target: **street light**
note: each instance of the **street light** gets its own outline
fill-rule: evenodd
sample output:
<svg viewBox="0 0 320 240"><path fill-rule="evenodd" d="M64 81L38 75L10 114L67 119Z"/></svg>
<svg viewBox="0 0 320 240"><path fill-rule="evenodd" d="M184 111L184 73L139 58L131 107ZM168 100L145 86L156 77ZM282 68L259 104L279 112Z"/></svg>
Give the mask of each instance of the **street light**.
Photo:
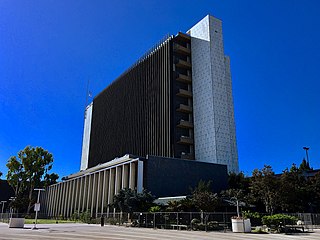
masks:
<svg viewBox="0 0 320 240"><path fill-rule="evenodd" d="M10 218L12 218L13 212L13 208L11 204L10 211ZM16 199L16 197L11 197L10 196L9 201L14 202Z"/></svg>
<svg viewBox="0 0 320 240"><path fill-rule="evenodd" d="M1 201L2 207L1 218L3 222L3 216L4 206L7 201Z"/></svg>
<svg viewBox="0 0 320 240"><path fill-rule="evenodd" d="M307 147L303 147L303 148L306 152L306 156L308 165L310 166L309 163L308 150L311 148Z"/></svg>
<svg viewBox="0 0 320 240"><path fill-rule="evenodd" d="M33 229L37 229L36 225L37 223L37 219L38 211L40 211L40 193L41 191L45 191L45 189L34 189L34 191L38 191L37 203L35 205L34 210L36 211L35 220L35 224L33 228Z"/></svg>

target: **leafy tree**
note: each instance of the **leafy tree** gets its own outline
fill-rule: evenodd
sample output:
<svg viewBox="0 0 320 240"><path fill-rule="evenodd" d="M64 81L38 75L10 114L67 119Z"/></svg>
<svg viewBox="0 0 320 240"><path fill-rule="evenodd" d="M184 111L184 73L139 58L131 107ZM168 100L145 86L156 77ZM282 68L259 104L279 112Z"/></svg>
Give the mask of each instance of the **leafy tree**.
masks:
<svg viewBox="0 0 320 240"><path fill-rule="evenodd" d="M301 171L305 171L312 170L312 169L309 164L305 159L303 159L299 167L300 172Z"/></svg>
<svg viewBox="0 0 320 240"><path fill-rule="evenodd" d="M51 173L51 174L46 173L44 177L43 184L44 187L47 187L53 184L57 183L57 181L59 177L59 175L55 173Z"/></svg>
<svg viewBox="0 0 320 240"><path fill-rule="evenodd" d="M302 212L306 210L308 206L307 205L309 193L307 186L306 178L302 174L300 168L297 168L295 164L293 164L290 171L284 170L280 178L280 189L281 193L280 198L280 204L282 211L289 212Z"/></svg>
<svg viewBox="0 0 320 240"><path fill-rule="evenodd" d="M40 188L49 184L55 183L58 178L58 174L48 174L52 167L53 159L52 154L40 147L35 147L27 146L26 148L18 152L18 156L11 156L6 165L8 168L7 179L9 183L14 189L16 197L17 197L16 202L22 202L27 198L27 213L29 213L31 207L35 200L34 197L34 188Z"/></svg>
<svg viewBox="0 0 320 240"><path fill-rule="evenodd" d="M238 173L240 174L233 173L229 173L228 178L228 189L241 189L245 194L249 193L250 178L249 180L249 178L245 176L243 172Z"/></svg>
<svg viewBox="0 0 320 240"><path fill-rule="evenodd" d="M312 191L311 192L312 195L311 199L313 199L314 207L315 207L317 212L320 212L320 172L319 172L315 174L315 176L311 179L310 180L310 184L308 185Z"/></svg>
<svg viewBox="0 0 320 240"><path fill-rule="evenodd" d="M194 203L192 198L188 197L187 198L176 201L169 201L166 209L167 211L178 212L184 211L187 212L191 211L195 211L195 208Z"/></svg>
<svg viewBox="0 0 320 240"><path fill-rule="evenodd" d="M222 195L224 199L231 201L237 208L237 216L240 217L239 204L240 201L245 201L245 195L243 190L241 189L229 189L225 191L222 191Z"/></svg>
<svg viewBox="0 0 320 240"><path fill-rule="evenodd" d="M116 209L120 211L125 212L132 214L134 212L144 211L148 211L153 204L153 202L155 198L151 193L144 189L141 193L137 193L137 192L138 191L127 188L125 189L121 189L118 194L114 195L113 202L112 206L116 208Z"/></svg>
<svg viewBox="0 0 320 240"><path fill-rule="evenodd" d="M261 200L265 207L265 211L268 213L273 214L275 211L279 203L280 194L281 194L279 190L279 180L275 175L271 167L272 166L265 165L263 169L261 171L257 169L254 170L252 175L250 188L252 194L257 201Z"/></svg>
<svg viewBox="0 0 320 240"><path fill-rule="evenodd" d="M200 210L206 212L210 212L214 211L219 204L219 199L217 194L212 192L211 191L211 181L210 181L206 183L204 181L200 180L197 187L193 190L192 195L192 201L195 207Z"/></svg>

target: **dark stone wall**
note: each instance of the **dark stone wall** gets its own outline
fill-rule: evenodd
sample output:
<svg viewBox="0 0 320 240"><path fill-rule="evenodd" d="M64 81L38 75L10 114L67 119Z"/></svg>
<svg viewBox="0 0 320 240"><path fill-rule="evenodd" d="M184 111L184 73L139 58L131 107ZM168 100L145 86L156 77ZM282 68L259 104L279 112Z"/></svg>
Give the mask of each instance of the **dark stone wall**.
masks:
<svg viewBox="0 0 320 240"><path fill-rule="evenodd" d="M145 156L148 154L170 157L173 155L172 144L173 138L172 133L172 80L172 62L171 58L172 52L172 43L169 39L145 58L118 78L94 99L90 141L89 158L88 167L92 167L100 163L106 162L129 153L141 156Z"/></svg>
<svg viewBox="0 0 320 240"><path fill-rule="evenodd" d="M227 181L228 177L226 165L215 164L200 162L193 160L185 160L179 159L148 156L144 163L144 187L157 197L162 197L190 195L190 188L195 188L200 180L207 181L212 180L212 191L217 193L227 188Z"/></svg>

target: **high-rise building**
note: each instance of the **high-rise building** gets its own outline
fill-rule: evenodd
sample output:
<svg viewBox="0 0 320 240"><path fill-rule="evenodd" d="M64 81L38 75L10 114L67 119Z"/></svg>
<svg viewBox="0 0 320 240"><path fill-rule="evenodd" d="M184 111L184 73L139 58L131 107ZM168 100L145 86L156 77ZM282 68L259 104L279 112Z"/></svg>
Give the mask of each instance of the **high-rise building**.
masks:
<svg viewBox="0 0 320 240"><path fill-rule="evenodd" d="M43 196L43 205L42 210L50 216L61 216L68 217L75 213L91 210L91 216L112 212L113 197L122 189L127 188L135 189L139 192L146 189L158 197L180 196L190 194L190 187L195 188L200 180L213 182L212 191L219 192L227 187L227 171L238 172L238 163L229 58L224 55L221 21L211 16L207 16L186 33L179 33L173 36L167 36L99 94L94 99L86 108L81 163L81 171L64 178L63 182L51 185Z"/></svg>
<svg viewBox="0 0 320 240"><path fill-rule="evenodd" d="M238 162L233 105L230 68L229 58L224 54L221 20L208 15L185 34L180 32L174 36L168 36L147 53L129 69L113 82L95 98L86 110L81 166L82 170L111 160L129 153L139 156L151 155L165 157L187 159L212 163L225 164L230 172L238 172Z"/></svg>

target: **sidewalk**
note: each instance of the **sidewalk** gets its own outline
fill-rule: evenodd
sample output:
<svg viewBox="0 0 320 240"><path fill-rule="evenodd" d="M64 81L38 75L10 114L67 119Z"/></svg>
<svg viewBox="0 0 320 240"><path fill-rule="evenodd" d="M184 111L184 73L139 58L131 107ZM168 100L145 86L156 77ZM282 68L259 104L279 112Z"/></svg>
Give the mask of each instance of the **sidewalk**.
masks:
<svg viewBox="0 0 320 240"><path fill-rule="evenodd" d="M136 240L144 239L149 240L156 239L176 240L174 239L186 240L193 239L210 240L214 239L233 240L271 240L275 239L280 240L284 239L311 240L320 240L320 230L315 230L314 233L309 233L289 235L277 234L245 234L226 232L228 233L218 232L183 231L173 230L158 230L142 228L134 228L128 227L107 225L103 227L91 224L41 224L38 225L39 230L30 230L34 226L31 224L27 224L24 229L9 229L7 224L0 223L0 240L15 240L19 239L30 240L44 239L59 240L64 239L68 240L75 239L100 239L125 240L129 239Z"/></svg>

